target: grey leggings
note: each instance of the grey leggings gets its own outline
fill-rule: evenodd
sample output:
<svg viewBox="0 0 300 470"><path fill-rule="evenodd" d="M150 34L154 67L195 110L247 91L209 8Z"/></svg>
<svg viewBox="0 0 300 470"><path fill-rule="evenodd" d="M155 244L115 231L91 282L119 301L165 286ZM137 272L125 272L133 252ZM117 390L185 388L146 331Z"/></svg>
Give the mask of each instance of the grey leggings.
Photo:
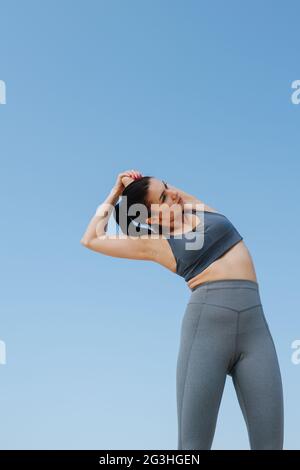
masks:
<svg viewBox="0 0 300 470"><path fill-rule="evenodd" d="M283 449L283 398L281 376L275 346L266 320L261 302L258 283L249 280L232 279L205 282L193 289L182 320L176 378L178 425L178 449L198 450L211 448L215 430L218 412L227 375L231 375L247 428L251 449Z"/></svg>

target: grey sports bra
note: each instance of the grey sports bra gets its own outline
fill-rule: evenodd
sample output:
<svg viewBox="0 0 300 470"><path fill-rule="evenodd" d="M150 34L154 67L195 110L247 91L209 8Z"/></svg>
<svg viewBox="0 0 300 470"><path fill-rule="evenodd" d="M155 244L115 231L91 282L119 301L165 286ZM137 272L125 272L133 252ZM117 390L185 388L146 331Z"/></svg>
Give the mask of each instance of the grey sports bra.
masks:
<svg viewBox="0 0 300 470"><path fill-rule="evenodd" d="M187 281L201 272L243 238L226 216L218 212L213 212L202 210L191 209L200 219L200 223L191 231L182 234L168 235L167 239L170 245L176 261L176 273Z"/></svg>

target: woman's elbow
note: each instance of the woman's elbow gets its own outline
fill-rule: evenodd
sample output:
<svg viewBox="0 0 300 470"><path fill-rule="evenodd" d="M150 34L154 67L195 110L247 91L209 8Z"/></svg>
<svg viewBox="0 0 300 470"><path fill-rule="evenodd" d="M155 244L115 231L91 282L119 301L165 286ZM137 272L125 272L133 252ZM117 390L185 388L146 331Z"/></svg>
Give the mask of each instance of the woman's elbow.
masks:
<svg viewBox="0 0 300 470"><path fill-rule="evenodd" d="M89 247L89 245L90 241L83 238L80 240L81 245L87 248Z"/></svg>
<svg viewBox="0 0 300 470"><path fill-rule="evenodd" d="M84 237L84 235L80 241L81 245L82 245L87 248L91 249L95 251L102 251L98 248L103 246L101 245L103 244L99 244L99 240L102 240L107 238L107 234L103 234L95 238L91 238L89 239Z"/></svg>

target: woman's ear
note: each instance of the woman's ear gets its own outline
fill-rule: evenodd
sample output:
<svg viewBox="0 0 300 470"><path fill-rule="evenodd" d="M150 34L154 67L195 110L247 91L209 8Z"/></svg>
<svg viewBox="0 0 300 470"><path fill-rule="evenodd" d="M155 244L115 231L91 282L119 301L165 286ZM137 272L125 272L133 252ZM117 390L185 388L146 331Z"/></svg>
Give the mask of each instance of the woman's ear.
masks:
<svg viewBox="0 0 300 470"><path fill-rule="evenodd" d="M150 225L153 224L151 225L159 224L159 217L154 215L155 216L153 216L146 218L146 224Z"/></svg>
<svg viewBox="0 0 300 470"><path fill-rule="evenodd" d="M145 221L146 223L146 224L150 225L155 223L154 218L152 217L147 217Z"/></svg>

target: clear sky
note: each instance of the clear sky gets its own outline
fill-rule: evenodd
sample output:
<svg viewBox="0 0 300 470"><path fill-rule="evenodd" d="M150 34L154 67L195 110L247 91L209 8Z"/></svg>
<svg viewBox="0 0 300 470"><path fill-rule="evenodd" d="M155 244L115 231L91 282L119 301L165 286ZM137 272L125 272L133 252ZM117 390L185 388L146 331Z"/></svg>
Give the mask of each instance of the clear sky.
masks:
<svg viewBox="0 0 300 470"><path fill-rule="evenodd" d="M177 425L175 377L181 320L191 292L182 278L153 262L113 258L85 249L79 242L97 206L107 197L119 172L132 168L164 180L192 194L229 217L242 235L253 257L266 316L276 344L284 383L285 405L285 449L300 449L300 365L293 364L291 342L300 338L299 257L299 204L300 106L291 103L292 81L300 79L299 56L299 2L170 0L136 1L6 0L0 2L0 80L6 81L6 105L0 105L1 277L0 318L0 339L6 343L7 363L0 366L0 448L5 449L177 449ZM230 377L227 379L212 449L249 449L246 429Z"/></svg>

